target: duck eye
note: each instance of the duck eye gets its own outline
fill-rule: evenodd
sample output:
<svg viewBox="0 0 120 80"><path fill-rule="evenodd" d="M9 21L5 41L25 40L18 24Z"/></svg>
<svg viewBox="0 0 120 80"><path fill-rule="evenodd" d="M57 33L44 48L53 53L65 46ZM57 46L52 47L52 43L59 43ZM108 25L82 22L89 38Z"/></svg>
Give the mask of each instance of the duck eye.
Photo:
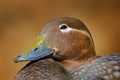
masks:
<svg viewBox="0 0 120 80"><path fill-rule="evenodd" d="M60 26L60 29L66 29L67 27L67 25L64 25L64 24Z"/></svg>
<svg viewBox="0 0 120 80"><path fill-rule="evenodd" d="M67 25L65 24L61 24L59 27L60 31L64 33L67 32L68 32L72 29Z"/></svg>

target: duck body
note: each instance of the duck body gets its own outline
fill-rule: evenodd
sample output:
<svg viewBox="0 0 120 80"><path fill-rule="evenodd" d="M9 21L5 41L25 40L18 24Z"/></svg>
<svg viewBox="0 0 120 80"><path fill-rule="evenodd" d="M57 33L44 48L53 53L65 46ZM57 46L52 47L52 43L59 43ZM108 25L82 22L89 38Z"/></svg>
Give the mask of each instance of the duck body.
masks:
<svg viewBox="0 0 120 80"><path fill-rule="evenodd" d="M72 80L120 80L120 54L111 54L113 55L109 55L104 57L100 57L94 60L89 63L86 64L79 67L74 70L73 69L70 73L72 78Z"/></svg>
<svg viewBox="0 0 120 80"><path fill-rule="evenodd" d="M28 63L24 68L20 70L14 79L15 80L70 80L68 76L68 74L64 68L58 63L54 61L51 59L47 59L43 60L39 60Z"/></svg>
<svg viewBox="0 0 120 80"><path fill-rule="evenodd" d="M120 78L120 54L112 54L114 55L109 55L104 57L100 57L94 60L87 64L81 66L73 70L67 71L62 65L57 62L56 62L52 59L39 60L28 63L24 68L19 71L14 80L119 80Z"/></svg>
<svg viewBox="0 0 120 80"><path fill-rule="evenodd" d="M51 21L46 24L41 32L30 49L29 49L24 53L18 56L14 59L15 62L30 61L32 61L26 65L23 69L21 69L15 77L14 79L17 80L120 80L120 54L117 54L109 55L105 57L97 57L95 49L93 40L91 35L89 31L85 25L84 24L84 23L77 19L68 17L63 17Z"/></svg>

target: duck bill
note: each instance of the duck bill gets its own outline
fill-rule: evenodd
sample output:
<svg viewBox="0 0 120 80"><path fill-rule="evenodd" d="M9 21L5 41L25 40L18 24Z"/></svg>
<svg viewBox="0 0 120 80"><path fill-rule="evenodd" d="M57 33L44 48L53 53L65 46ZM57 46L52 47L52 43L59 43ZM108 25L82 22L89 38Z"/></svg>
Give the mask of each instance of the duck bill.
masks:
<svg viewBox="0 0 120 80"><path fill-rule="evenodd" d="M45 35L44 35L40 37L38 36L37 38L29 49L24 53L23 53L15 58L14 61L14 62L18 63L16 62L30 61L41 59L48 57L51 57L49 56L53 55L53 50L49 48L48 49L47 43L47 39L46 41Z"/></svg>

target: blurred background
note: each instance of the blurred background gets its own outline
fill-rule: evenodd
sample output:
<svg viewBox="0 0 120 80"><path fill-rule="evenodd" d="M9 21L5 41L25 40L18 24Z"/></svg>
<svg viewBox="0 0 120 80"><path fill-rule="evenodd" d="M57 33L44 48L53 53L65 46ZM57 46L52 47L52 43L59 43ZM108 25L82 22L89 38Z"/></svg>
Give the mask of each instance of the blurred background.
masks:
<svg viewBox="0 0 120 80"><path fill-rule="evenodd" d="M19 63L14 63L13 61L14 57L15 57L26 50L31 44L34 40L36 36L39 32L40 31L42 26L47 22L52 19L59 17L67 16L68 17L74 17L79 19L83 21L88 27L93 37L95 43L96 49L98 55L105 55L113 53L120 52L120 0L0 0L0 76L1 80L13 80L13 79L15 75L26 63L27 62Z"/></svg>

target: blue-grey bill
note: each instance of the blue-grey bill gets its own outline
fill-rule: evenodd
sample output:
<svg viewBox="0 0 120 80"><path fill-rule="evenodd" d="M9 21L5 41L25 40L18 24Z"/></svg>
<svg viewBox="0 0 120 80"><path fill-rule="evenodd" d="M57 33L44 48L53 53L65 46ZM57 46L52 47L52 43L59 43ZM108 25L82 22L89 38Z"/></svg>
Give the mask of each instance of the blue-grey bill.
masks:
<svg viewBox="0 0 120 80"><path fill-rule="evenodd" d="M43 58L44 58L53 54L54 53L52 49L50 49L45 46L40 45L38 46L34 49L31 50L26 53L24 53L18 56L14 59L14 62L18 63L16 62L30 61L37 60Z"/></svg>

